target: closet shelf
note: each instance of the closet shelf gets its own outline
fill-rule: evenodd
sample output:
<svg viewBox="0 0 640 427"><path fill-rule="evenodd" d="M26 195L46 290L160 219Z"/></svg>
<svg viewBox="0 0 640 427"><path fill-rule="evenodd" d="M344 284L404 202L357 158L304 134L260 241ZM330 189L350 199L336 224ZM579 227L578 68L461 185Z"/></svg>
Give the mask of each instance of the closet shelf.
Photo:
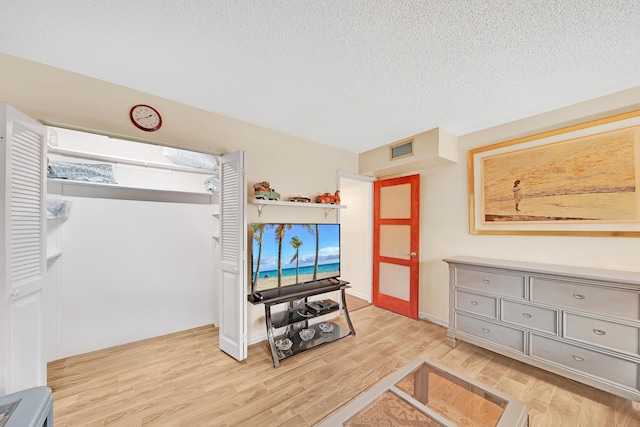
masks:
<svg viewBox="0 0 640 427"><path fill-rule="evenodd" d="M48 261L53 260L57 258L62 255L62 251L61 250L57 250L55 251L48 253L47 252L46 259Z"/></svg>
<svg viewBox="0 0 640 427"><path fill-rule="evenodd" d="M127 187L115 184L97 183L50 178L47 181L49 186L54 185L61 185L61 196L88 197L114 199L179 203L202 204L211 204L217 201L217 196L207 192L190 192L171 190L151 189L135 187Z"/></svg>
<svg viewBox="0 0 640 427"><path fill-rule="evenodd" d="M348 206L344 205L327 204L317 203L312 203L294 202L271 200L257 199L253 198L248 200L249 204L254 204L258 210L258 216L261 216L263 208L268 205L277 206L283 206L305 208L323 208L325 211L325 218L330 211L337 209L344 209Z"/></svg>
<svg viewBox="0 0 640 427"><path fill-rule="evenodd" d="M191 167L158 162L140 160L136 159L110 155L94 153L83 151L57 147L47 143L47 149L49 153L57 154L65 156L84 159L104 161L132 165L177 171L181 171L195 173L210 175L215 174L217 170Z"/></svg>

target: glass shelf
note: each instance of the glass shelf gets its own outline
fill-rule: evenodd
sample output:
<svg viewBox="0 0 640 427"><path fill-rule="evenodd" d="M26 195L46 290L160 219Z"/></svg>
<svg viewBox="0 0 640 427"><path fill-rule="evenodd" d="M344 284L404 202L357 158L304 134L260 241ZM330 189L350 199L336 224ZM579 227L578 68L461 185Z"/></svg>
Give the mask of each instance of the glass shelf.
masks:
<svg viewBox="0 0 640 427"><path fill-rule="evenodd" d="M305 341L301 339L299 332L303 329L295 329L290 332L275 338L276 341L282 339L290 339L293 344L290 349L286 350L277 349L277 355L279 360L283 360L285 359L322 345L336 341L350 335L349 329L332 322L323 322L326 323L331 323L335 326L331 332L324 332L320 329L318 324L309 326L305 329L312 329L316 331L310 340Z"/></svg>
<svg viewBox="0 0 640 427"><path fill-rule="evenodd" d="M263 304L265 311L265 321L268 343L271 353L273 366L277 368L280 361L299 353L330 342L336 341L350 335L355 335L355 330L349 316L345 294L345 289L350 287L346 281L335 279L322 279L317 281L258 292L247 296L248 300L254 305ZM307 302L306 298L314 295L318 295L333 291L340 291L341 305L333 301L327 306L320 307L321 312L315 312L312 307L306 305L320 302L314 301ZM341 311L349 328L342 327L332 322L324 322L314 325L309 325L309 320L314 318ZM286 350L278 349L276 345L276 341L289 338L292 342L291 348ZM303 329L313 329L315 332L312 338L306 341L302 340L298 333ZM285 303L290 304L286 310L272 314L271 306ZM334 325L334 329L329 332L324 332L318 327L322 323L330 323ZM294 300L305 299L305 307L294 307ZM275 329L286 328L284 333L274 338ZM318 303L313 306L318 308Z"/></svg>
<svg viewBox="0 0 640 427"><path fill-rule="evenodd" d="M317 426L326 427L364 425L374 417L382 424L395 425L418 424L426 426L448 426L475 425L502 427L525 427L529 425L527 409L521 401L489 386L423 357L419 357L377 382L373 386L320 422Z"/></svg>
<svg viewBox="0 0 640 427"><path fill-rule="evenodd" d="M304 308L305 307L297 308L291 308L285 311L272 314L272 324L274 328L278 328L293 324L331 313L335 312L339 310L339 305L327 311L319 314L318 314Z"/></svg>

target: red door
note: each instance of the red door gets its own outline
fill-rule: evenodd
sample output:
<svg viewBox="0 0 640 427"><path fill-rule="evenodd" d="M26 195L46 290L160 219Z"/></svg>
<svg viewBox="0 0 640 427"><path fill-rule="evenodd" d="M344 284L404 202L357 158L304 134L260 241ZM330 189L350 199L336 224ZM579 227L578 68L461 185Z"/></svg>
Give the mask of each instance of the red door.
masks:
<svg viewBox="0 0 640 427"><path fill-rule="evenodd" d="M419 241L420 203L420 174L374 182L374 225L373 248L373 304L378 306L415 319L418 317L419 283Z"/></svg>

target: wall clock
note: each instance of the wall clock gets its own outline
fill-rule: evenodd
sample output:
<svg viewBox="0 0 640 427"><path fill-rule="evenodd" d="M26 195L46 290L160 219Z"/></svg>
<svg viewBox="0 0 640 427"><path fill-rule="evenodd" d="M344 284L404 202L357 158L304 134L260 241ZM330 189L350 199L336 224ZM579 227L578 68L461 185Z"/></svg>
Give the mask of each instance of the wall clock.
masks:
<svg viewBox="0 0 640 427"><path fill-rule="evenodd" d="M148 131L149 132L158 130L162 124L162 119L160 113L154 108L148 105L139 104L132 107L130 111L130 118L133 124L138 128L144 131Z"/></svg>

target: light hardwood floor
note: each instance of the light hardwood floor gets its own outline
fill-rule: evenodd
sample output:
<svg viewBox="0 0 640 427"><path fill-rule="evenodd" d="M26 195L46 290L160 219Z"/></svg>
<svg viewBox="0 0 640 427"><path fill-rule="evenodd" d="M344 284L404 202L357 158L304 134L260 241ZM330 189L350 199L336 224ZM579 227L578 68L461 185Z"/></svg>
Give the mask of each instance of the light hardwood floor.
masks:
<svg viewBox="0 0 640 427"><path fill-rule="evenodd" d="M345 295L346 299L346 303L350 313L355 310L371 305L365 300L351 295L347 293Z"/></svg>
<svg viewBox="0 0 640 427"><path fill-rule="evenodd" d="M415 321L370 305L350 313L357 335L308 351L282 362L279 368L273 368L265 342L249 346L248 359L239 363L217 349L217 328L207 326L49 363L49 385L53 390L55 427L92 426L308 426L314 424L388 374L420 354L521 399L528 408L531 426L562 427L581 426L640 427L640 403L630 401L561 377L465 343L453 349L446 344L446 328L424 321Z"/></svg>

